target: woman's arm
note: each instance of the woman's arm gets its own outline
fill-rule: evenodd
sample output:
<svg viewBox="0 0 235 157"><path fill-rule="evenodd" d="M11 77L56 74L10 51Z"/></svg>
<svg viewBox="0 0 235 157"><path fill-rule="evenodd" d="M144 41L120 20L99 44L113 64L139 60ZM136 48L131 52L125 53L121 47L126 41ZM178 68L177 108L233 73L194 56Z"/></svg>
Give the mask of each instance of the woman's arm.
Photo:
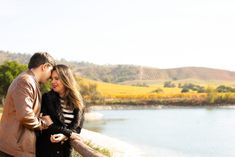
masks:
<svg viewBox="0 0 235 157"><path fill-rule="evenodd" d="M73 126L71 129L72 131L78 133L79 134L80 133L83 126L84 120L84 108L82 111L78 110L76 110L76 114L75 117L76 118Z"/></svg>
<svg viewBox="0 0 235 157"><path fill-rule="evenodd" d="M48 127L47 132L51 133L49 134L54 134L59 132L63 134L67 137L69 138L72 132L71 130L66 128L66 127L56 125L56 124L53 123ZM42 99L41 112L43 116L48 116L48 115L50 116L51 114L49 109L49 105L53 105L50 103L48 102L50 102L48 94L44 94L42 97Z"/></svg>
<svg viewBox="0 0 235 157"><path fill-rule="evenodd" d="M74 139L72 138L78 138L78 135L81 131L82 125L83 127L84 117L84 111L81 111L77 110L73 113L75 113L75 117L74 124L71 129L68 128L64 126L59 126L55 124L54 123L49 126L47 130L50 134L57 134L58 132L64 135L68 138ZM50 115L51 114L49 109L49 105L53 105L47 102L51 102L50 101L47 94L44 94L42 97L42 104L41 111L44 116L46 115Z"/></svg>
<svg viewBox="0 0 235 157"><path fill-rule="evenodd" d="M53 124L47 128L50 130L51 134L56 133L54 132L59 132L63 134L68 138L73 139L80 139L80 135L79 134L81 131L82 125L83 127L84 117L84 110L82 111L77 110L73 113L75 113L75 120L72 122L75 124L73 124L71 129L65 127L61 127L57 125Z"/></svg>

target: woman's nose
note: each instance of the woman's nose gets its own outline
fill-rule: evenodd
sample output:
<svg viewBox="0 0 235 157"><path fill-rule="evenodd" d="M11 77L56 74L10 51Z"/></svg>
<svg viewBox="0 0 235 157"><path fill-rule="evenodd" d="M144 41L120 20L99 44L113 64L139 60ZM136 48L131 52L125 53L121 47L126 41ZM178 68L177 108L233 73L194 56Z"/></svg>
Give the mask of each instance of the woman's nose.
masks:
<svg viewBox="0 0 235 157"><path fill-rule="evenodd" d="M54 84L55 82L54 78L53 80L52 78L51 83Z"/></svg>

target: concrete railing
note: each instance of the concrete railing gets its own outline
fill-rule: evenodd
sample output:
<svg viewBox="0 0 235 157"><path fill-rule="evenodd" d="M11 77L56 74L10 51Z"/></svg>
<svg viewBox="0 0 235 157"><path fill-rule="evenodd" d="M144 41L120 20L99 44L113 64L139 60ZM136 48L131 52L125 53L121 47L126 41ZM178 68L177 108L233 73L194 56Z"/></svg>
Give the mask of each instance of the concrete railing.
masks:
<svg viewBox="0 0 235 157"><path fill-rule="evenodd" d="M75 151L76 151L81 155L84 157L107 157L102 154L94 150L83 142L82 140L74 140L70 142L72 143L71 144Z"/></svg>

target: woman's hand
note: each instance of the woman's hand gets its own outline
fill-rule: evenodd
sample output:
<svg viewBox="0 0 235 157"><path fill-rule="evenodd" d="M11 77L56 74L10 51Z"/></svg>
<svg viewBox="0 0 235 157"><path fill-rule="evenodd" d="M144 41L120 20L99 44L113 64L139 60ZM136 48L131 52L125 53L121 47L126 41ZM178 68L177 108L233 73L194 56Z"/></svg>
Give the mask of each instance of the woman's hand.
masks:
<svg viewBox="0 0 235 157"><path fill-rule="evenodd" d="M67 138L64 134L58 133L60 134L57 134L51 135L50 140L52 143L57 143L65 141Z"/></svg>
<svg viewBox="0 0 235 157"><path fill-rule="evenodd" d="M80 135L77 133L72 132L71 136L70 137L71 140L82 140Z"/></svg>

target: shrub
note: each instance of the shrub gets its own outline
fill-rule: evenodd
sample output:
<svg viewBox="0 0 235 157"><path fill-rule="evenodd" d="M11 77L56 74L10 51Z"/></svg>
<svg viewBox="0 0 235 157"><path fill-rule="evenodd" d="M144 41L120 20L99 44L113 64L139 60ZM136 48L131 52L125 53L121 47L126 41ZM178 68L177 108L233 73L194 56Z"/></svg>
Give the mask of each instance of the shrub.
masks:
<svg viewBox="0 0 235 157"><path fill-rule="evenodd" d="M235 92L235 89L231 87L223 85L221 85L217 87L216 90L217 92L222 93L231 92Z"/></svg>
<svg viewBox="0 0 235 157"><path fill-rule="evenodd" d="M177 87L176 86L176 85L170 81L166 81L165 83L164 81L164 87L171 88Z"/></svg>

